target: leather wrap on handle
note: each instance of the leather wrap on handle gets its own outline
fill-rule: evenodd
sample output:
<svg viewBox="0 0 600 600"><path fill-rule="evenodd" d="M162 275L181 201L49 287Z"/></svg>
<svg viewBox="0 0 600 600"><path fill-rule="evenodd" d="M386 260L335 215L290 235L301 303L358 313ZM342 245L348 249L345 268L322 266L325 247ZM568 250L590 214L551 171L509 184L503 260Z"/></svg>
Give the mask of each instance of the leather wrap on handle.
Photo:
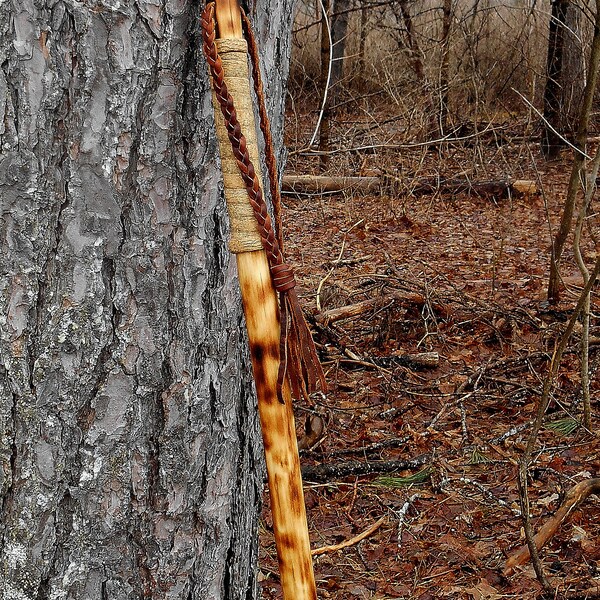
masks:
<svg viewBox="0 0 600 600"><path fill-rule="evenodd" d="M225 125L221 117L219 105L213 91L213 104L216 116L215 121L220 151L225 195L231 230L229 248L232 253L239 253L264 249L253 210L248 200L248 193L234 156ZM216 45L223 64L223 70L228 89L235 100L237 115L246 140L249 154L263 188L258 150L256 127L249 77L247 44L245 40L233 38L216 39Z"/></svg>

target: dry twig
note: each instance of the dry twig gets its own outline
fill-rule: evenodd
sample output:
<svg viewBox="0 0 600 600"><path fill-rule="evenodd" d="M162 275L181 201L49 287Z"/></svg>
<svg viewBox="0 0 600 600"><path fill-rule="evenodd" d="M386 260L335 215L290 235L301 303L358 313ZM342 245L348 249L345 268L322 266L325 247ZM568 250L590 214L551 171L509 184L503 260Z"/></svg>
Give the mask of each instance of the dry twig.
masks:
<svg viewBox="0 0 600 600"><path fill-rule="evenodd" d="M385 520L385 516L382 517L370 527L366 530L354 537L338 544L320 547L311 551L312 556L316 556L327 553L332 552L355 545L372 534L384 524Z"/></svg>

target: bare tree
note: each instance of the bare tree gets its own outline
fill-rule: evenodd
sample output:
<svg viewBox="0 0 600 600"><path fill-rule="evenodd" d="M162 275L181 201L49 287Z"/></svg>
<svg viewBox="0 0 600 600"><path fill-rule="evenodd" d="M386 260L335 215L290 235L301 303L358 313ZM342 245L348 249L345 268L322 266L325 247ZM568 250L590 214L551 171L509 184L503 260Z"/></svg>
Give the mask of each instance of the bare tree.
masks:
<svg viewBox="0 0 600 600"><path fill-rule="evenodd" d="M405 46L410 56L410 63L419 82L425 79L422 53L416 36L414 23L411 14L409 4L407 0L402 0L398 3L401 16L405 29L406 41Z"/></svg>
<svg viewBox="0 0 600 600"><path fill-rule="evenodd" d="M0 290L0 595L4 598L112 600L149 599L250 599L256 597L257 519L263 478L262 456L235 269L227 249L227 219L222 196L207 71L200 51L198 4L187 1L42 1L0 3L0 240L2 247ZM281 140L283 94L287 74L292 1L263 0L256 9L258 33L265 49L265 74L276 139Z"/></svg>
<svg viewBox="0 0 600 600"><path fill-rule="evenodd" d="M547 75L544 91L544 122L541 145L544 156L548 159L556 158L561 150L566 145L560 132L561 128L562 99L561 82L563 78L563 71L567 17L567 10L569 6L569 0L553 0L549 29L549 36L546 71Z"/></svg>
<svg viewBox="0 0 600 600"><path fill-rule="evenodd" d="M348 28L350 12L352 10L353 0L334 0L331 24L333 45L331 51L333 63L331 73L331 80L330 84L332 95L332 102L335 104L340 93L342 85L344 73L344 59L346 51L346 44L348 36Z"/></svg>
<svg viewBox="0 0 600 600"><path fill-rule="evenodd" d="M453 11L453 4L452 0L443 0L442 11L442 27L440 43L442 50L442 55L439 80L439 91L440 97L439 120L440 132L443 134L447 133L448 127L449 100L450 80L450 47L452 23Z"/></svg>
<svg viewBox="0 0 600 600"><path fill-rule="evenodd" d="M580 107L583 101L586 79L585 41L590 23L584 17L581 7L575 2L570 2L567 6L565 39L564 43L562 76L559 81L562 94L562 119L561 128L571 140L576 133Z"/></svg>
<svg viewBox="0 0 600 600"><path fill-rule="evenodd" d="M331 105L331 100L329 92L331 72L332 46L331 15L331 4L330 0L323 0L320 3L321 12L320 17L321 28L320 43L320 63L319 88L323 96L323 100L321 108L322 112L319 124L319 149L321 153L319 166L321 171L325 170L329 163L329 158L328 154L329 148Z"/></svg>
<svg viewBox="0 0 600 600"><path fill-rule="evenodd" d="M365 77L365 72L366 60L365 62L367 43L366 45L369 29L369 15L368 4L366 0L359 0L360 6L360 16L359 37L358 64L357 73L361 79Z"/></svg>
<svg viewBox="0 0 600 600"><path fill-rule="evenodd" d="M548 289L548 298L552 301L559 300L560 280L560 261L566 241L571 230L572 222L582 181L585 177L587 140L591 111L598 78L598 69L600 65L600 0L595 1L595 21L583 102L580 109L577 132L574 142L575 148L573 158L573 163L559 228L554 239L551 251L550 270Z"/></svg>

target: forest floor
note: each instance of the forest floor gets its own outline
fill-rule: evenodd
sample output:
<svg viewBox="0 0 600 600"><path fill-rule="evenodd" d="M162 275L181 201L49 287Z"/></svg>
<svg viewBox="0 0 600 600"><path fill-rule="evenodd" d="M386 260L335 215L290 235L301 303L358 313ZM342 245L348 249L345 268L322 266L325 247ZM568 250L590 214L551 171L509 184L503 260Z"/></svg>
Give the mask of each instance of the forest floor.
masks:
<svg viewBox="0 0 600 600"><path fill-rule="evenodd" d="M502 574L507 557L524 543L516 474L541 394L552 351L579 296L582 281L569 248L561 267L566 289L558 306L546 303L551 231L556 231L570 171L571 152L548 164L525 126L508 131L500 124L492 133L430 148L422 146L343 152L333 155L327 174L386 174L393 183L375 195L349 194L284 196L287 254L296 268L302 297L328 378L329 392L309 406L298 402L295 408L300 438L307 419L313 431L301 441L307 510L313 548L340 543L383 522L360 543L314 557L319 599L455 599L540 598L542 591L529 561L509 576ZM574 419L582 419L577 331L563 360L530 471L531 516L535 531L553 515L573 485L600 474L600 442L581 426L566 434ZM600 593L600 505L593 495L570 515L540 554L558 598L591 598ZM427 177L463 177L470 180L529 179L537 183L540 193L505 198L446 193L411 194L411 184ZM393 116L371 108L360 116L338 114L332 130L332 149L397 142L393 129ZM260 583L264 599L280 598L276 554L266 492L261 529ZM318 173L318 157L296 153L311 136L297 124L312 121L291 114L286 139L291 152L285 173ZM599 377L600 350L593 344L590 351L593 422L600 429ZM328 311L373 299L372 307L351 318L327 321ZM420 363L422 353L437 353L439 360L433 366ZM584 253L589 263L596 257L591 242ZM592 316L592 335L597 335L598 319ZM600 300L594 299L593 311L600 309ZM425 356L435 363L436 354Z"/></svg>

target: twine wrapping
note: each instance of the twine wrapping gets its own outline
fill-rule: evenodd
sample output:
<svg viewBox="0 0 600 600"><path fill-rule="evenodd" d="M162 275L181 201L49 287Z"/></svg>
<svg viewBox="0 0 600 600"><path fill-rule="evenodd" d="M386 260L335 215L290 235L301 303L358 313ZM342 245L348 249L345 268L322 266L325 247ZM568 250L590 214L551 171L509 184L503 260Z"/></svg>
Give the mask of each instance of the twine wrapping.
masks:
<svg viewBox="0 0 600 600"><path fill-rule="evenodd" d="M219 143L225 196L230 223L231 234L229 242L229 249L233 253L262 250L263 246L252 207L248 201L248 195L229 140L225 124L222 119L214 119ZM238 120L246 138L250 159L256 167L257 176L262 187L256 130L251 93L249 82L248 49L246 40L233 38L216 39L217 52L221 58L223 71L230 92L235 98ZM216 113L220 111L219 103L213 91L213 103Z"/></svg>

